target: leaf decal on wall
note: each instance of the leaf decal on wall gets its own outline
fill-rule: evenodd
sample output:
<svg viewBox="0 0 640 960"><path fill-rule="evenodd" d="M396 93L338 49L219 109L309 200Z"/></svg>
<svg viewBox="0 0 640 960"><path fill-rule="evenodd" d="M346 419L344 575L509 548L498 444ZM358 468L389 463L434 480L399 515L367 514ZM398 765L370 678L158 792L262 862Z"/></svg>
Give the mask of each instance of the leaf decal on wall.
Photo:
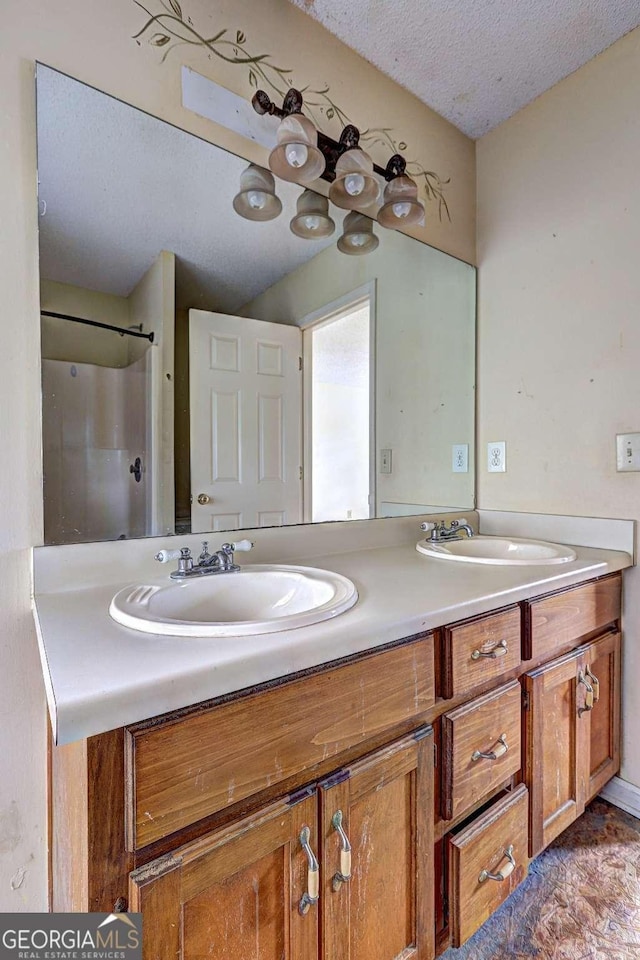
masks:
<svg viewBox="0 0 640 960"><path fill-rule="evenodd" d="M147 35L150 46L166 48L160 62L164 62L171 51L185 45L202 48L210 59L215 56L227 64L248 68L248 86L256 90L261 83L274 94L283 98L288 88L293 86L292 70L273 63L271 54L250 55L246 50L246 34L237 28L234 41L227 38L228 28L223 28L213 36L208 38L198 32L190 15L185 20L179 0L131 0L134 4L146 14L148 19L133 38L140 46L138 38ZM317 86L299 85L295 88L303 91L305 112L318 127L317 111L327 120L339 126L336 140L345 125L352 123L348 115L332 100L329 83ZM441 178L436 172L426 170L419 162L408 160L407 171L420 183L425 201L437 203L440 222L446 217L451 223L451 217L444 190L451 180ZM370 148L378 145L389 149L394 153L408 151L407 143L394 137L392 128L366 129L360 136L361 142ZM145 3L156 3L157 12L153 12ZM148 34L154 28L164 31Z"/></svg>

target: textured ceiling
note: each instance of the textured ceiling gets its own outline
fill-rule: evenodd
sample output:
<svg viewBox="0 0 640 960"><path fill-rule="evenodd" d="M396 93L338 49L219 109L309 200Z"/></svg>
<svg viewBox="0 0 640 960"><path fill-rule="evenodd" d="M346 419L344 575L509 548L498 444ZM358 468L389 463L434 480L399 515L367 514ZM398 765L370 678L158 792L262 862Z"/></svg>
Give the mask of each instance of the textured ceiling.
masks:
<svg viewBox="0 0 640 960"><path fill-rule="evenodd" d="M640 24L640 0L386 0L291 0L344 42L471 137L477 139Z"/></svg>

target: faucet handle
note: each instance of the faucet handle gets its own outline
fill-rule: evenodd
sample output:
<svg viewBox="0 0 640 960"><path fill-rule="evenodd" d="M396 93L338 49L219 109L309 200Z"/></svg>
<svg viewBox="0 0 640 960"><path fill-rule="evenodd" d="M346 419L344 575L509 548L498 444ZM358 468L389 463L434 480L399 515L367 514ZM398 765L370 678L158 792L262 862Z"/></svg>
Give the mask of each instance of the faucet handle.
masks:
<svg viewBox="0 0 640 960"><path fill-rule="evenodd" d="M173 560L180 559L181 555L181 549L170 549L172 550L163 549L156 554L154 558L157 562L165 563L169 562Z"/></svg>
<svg viewBox="0 0 640 960"><path fill-rule="evenodd" d="M422 522L420 525L420 529L424 531L428 532L434 529L437 525L431 522Z"/></svg>
<svg viewBox="0 0 640 960"><path fill-rule="evenodd" d="M243 539L243 540L230 544L234 552L248 552L253 548L254 544L253 542L247 539Z"/></svg>

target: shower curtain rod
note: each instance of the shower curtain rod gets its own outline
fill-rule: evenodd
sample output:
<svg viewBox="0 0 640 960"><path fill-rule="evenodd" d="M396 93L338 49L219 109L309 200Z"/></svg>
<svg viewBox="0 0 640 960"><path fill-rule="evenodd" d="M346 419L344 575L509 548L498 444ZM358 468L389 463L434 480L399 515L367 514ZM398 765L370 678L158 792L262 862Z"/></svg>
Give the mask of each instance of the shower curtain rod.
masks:
<svg viewBox="0 0 640 960"><path fill-rule="evenodd" d="M122 335L132 336L138 338L148 339L150 343L154 343L154 333L153 331L148 334L135 330L120 328L115 326L70 315L44 310L40 310L41 314L45 316L66 320L116 332Z"/></svg>

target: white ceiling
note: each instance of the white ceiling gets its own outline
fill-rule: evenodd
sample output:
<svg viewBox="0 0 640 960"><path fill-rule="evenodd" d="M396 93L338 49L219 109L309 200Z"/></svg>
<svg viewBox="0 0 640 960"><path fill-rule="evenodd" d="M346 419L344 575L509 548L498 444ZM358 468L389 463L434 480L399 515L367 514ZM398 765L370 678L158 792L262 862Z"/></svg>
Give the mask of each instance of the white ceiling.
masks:
<svg viewBox="0 0 640 960"><path fill-rule="evenodd" d="M344 42L472 138L478 138L509 117L640 23L640 0L386 0L291 0Z"/></svg>

